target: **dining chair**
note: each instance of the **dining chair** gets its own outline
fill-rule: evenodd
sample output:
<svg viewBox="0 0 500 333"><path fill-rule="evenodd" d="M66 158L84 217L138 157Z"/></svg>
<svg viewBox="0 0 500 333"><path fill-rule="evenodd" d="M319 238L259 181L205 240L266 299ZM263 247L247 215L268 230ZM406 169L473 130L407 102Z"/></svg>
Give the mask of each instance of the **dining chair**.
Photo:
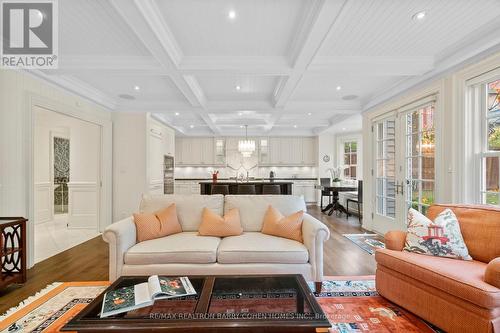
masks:
<svg viewBox="0 0 500 333"><path fill-rule="evenodd" d="M347 215L349 218L349 203L352 202L357 204L358 214L358 219L361 223L362 217L362 212L360 208L362 206L363 200L363 182L362 180L358 180L358 184L357 199L354 199L350 198L346 200L346 205Z"/></svg>

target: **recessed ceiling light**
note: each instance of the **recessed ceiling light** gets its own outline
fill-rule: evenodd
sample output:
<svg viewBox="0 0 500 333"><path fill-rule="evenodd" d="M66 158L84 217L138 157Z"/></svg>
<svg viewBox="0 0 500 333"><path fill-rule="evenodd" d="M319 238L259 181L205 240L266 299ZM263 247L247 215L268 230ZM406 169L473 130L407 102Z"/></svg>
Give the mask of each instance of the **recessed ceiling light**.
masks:
<svg viewBox="0 0 500 333"><path fill-rule="evenodd" d="M347 128L342 128L343 131L347 130L345 129Z"/></svg>
<svg viewBox="0 0 500 333"><path fill-rule="evenodd" d="M236 12L234 10L230 10L228 13L228 18L232 20L234 20L236 17Z"/></svg>
<svg viewBox="0 0 500 333"><path fill-rule="evenodd" d="M341 90L341 86L337 86L336 89L337 91Z"/></svg>
<svg viewBox="0 0 500 333"><path fill-rule="evenodd" d="M297 128L297 125L293 125L294 128Z"/></svg>
<svg viewBox="0 0 500 333"><path fill-rule="evenodd" d="M243 115L243 112L238 112L238 115L241 116Z"/></svg>
<svg viewBox="0 0 500 333"><path fill-rule="evenodd" d="M414 20L420 21L422 20L426 17L426 13L425 11L421 11L416 13L412 16L413 21Z"/></svg>
<svg viewBox="0 0 500 333"><path fill-rule="evenodd" d="M190 125L191 130L193 127L194 129L194 125Z"/></svg>
<svg viewBox="0 0 500 333"><path fill-rule="evenodd" d="M179 116L179 112L175 112L175 116Z"/></svg>
<svg viewBox="0 0 500 333"><path fill-rule="evenodd" d="M311 116L313 114L310 112L306 115Z"/></svg>
<svg viewBox="0 0 500 333"><path fill-rule="evenodd" d="M239 90L237 91L241 90L241 88L238 84L235 88L237 89L235 90Z"/></svg>
<svg viewBox="0 0 500 333"><path fill-rule="evenodd" d="M140 89L141 88L137 85L135 85L134 88L134 90L139 91Z"/></svg>
<svg viewBox="0 0 500 333"><path fill-rule="evenodd" d="M244 126L242 125L238 126L241 128L244 128Z"/></svg>

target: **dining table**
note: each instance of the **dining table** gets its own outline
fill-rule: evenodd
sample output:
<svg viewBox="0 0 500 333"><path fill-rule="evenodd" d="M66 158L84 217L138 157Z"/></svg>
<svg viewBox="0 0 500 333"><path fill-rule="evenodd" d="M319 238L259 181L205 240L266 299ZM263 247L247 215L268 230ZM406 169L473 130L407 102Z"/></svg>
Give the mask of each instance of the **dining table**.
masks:
<svg viewBox="0 0 500 333"><path fill-rule="evenodd" d="M315 189L332 193L332 200L322 211L323 213L328 214L328 217L332 215L334 211L341 213L339 214L345 213L348 217L347 211L343 205L339 201L339 192L353 192L357 191L357 186L353 185L346 185L343 184L339 185L315 185Z"/></svg>

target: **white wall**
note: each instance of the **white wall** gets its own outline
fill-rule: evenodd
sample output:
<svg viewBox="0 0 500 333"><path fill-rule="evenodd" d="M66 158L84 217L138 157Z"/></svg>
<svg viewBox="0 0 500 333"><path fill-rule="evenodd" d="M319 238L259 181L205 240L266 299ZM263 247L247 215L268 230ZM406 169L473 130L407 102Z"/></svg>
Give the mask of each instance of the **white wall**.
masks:
<svg viewBox="0 0 500 333"><path fill-rule="evenodd" d="M113 124L113 212L113 221L117 221L128 216L137 211L142 193L147 193L146 170L146 118L144 114L138 113L131 113L117 112L112 114Z"/></svg>
<svg viewBox="0 0 500 333"><path fill-rule="evenodd" d="M67 112L80 115L107 124L103 136L103 152L111 152L111 126L109 122L111 118L107 110L33 76L25 72L1 69L0 74L0 216L25 216L33 220L32 205L33 189L29 186L33 182L32 165L32 128L31 107L32 103L48 105L53 109L58 108ZM103 201L110 201L107 206L111 207L111 169L105 168L105 175L109 175L103 181ZM30 226L28 230L28 243L33 244L33 230ZM33 252L28 255L28 264L33 265ZM104 223L111 222L111 213L108 218L104 218ZM102 215L107 215L105 210Z"/></svg>
<svg viewBox="0 0 500 333"><path fill-rule="evenodd" d="M336 152L335 145L335 138L334 134L330 133L323 133L318 136L318 178L326 178L324 177L330 178L331 176L330 172L326 170L334 167L336 161L335 152ZM327 162L323 161L326 154L330 160Z"/></svg>
<svg viewBox="0 0 500 333"><path fill-rule="evenodd" d="M471 163L472 156L466 156L463 148L468 146L471 138L466 135L467 124L464 119L468 119L465 104L466 97L465 90L466 81L500 66L500 52L494 55L470 65L463 66L453 71L424 84L418 86L393 98L387 102L368 111L363 114L364 172L364 191L363 195L364 207L364 214L363 225L366 229L371 230L374 198L374 181L371 173L373 160L373 141L371 129L371 125L374 118L389 111L394 110L427 96L434 94L438 96L435 114L436 140L436 189L435 198L437 203L472 203L467 194L469 182L474 182L475 177L468 172L465 166Z"/></svg>

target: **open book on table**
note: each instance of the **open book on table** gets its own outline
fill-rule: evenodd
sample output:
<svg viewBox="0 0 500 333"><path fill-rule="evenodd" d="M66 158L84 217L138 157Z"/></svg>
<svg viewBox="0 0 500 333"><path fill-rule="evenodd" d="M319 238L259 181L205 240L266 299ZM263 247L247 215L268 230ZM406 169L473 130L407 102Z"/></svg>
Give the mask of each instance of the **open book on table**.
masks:
<svg viewBox="0 0 500 333"><path fill-rule="evenodd" d="M121 313L153 305L156 299L162 299L179 297L197 294L191 283L187 277L161 277L154 275L149 277L147 282L142 283L106 292L103 299L102 308L100 318L107 317Z"/></svg>

